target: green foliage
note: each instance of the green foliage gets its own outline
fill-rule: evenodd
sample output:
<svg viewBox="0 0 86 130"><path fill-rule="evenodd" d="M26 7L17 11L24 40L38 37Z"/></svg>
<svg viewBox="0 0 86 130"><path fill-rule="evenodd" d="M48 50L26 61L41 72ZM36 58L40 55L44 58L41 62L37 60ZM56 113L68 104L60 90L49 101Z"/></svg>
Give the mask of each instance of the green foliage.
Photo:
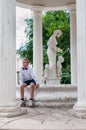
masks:
<svg viewBox="0 0 86 130"><path fill-rule="evenodd" d="M47 42L52 34L53 34L53 31L59 29L62 31L62 35L58 40L57 38L58 44L57 46L61 48L63 51L62 56L63 56L65 61L64 62L63 64L62 77L61 83L67 84L71 82L70 73L70 16L68 11L47 11L49 12L44 12L42 19L42 23L43 27L42 25L43 35L43 67L48 63L48 59L46 51L47 51ZM25 32L27 40L25 43L25 45L20 47L18 51L17 49L17 53L22 57L26 57L31 61L29 62L33 63L33 43L32 45L33 41L33 20L31 19L25 19L26 26L25 28ZM57 60L58 58L59 52L58 54L57 52Z"/></svg>
<svg viewBox="0 0 86 130"><path fill-rule="evenodd" d="M33 20L31 19L27 19L29 18L25 19L25 25L26 23L25 32L27 40L24 44L25 45L23 45L17 50L17 54L19 54L21 58L28 58L31 64L32 62L33 64Z"/></svg>
<svg viewBox="0 0 86 130"><path fill-rule="evenodd" d="M71 65L66 65L68 66L66 68L63 68L62 73L61 85L62 84L66 83L64 84L70 84L71 82L70 83L71 79L71 74L70 69L71 71L70 66Z"/></svg>
<svg viewBox="0 0 86 130"><path fill-rule="evenodd" d="M26 44L25 45L20 47L17 51L17 54L19 54L21 58L28 58L31 64L32 62L33 64L33 46L32 42L26 42Z"/></svg>

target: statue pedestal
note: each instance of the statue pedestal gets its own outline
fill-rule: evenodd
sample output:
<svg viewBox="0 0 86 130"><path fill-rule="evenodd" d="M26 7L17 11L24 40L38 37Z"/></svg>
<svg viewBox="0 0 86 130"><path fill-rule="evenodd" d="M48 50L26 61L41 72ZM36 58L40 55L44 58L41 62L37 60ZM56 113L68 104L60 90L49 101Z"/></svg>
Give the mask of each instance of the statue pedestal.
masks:
<svg viewBox="0 0 86 130"><path fill-rule="evenodd" d="M60 78L55 78L49 79L51 78L47 79L46 80L46 84L49 85L55 85L60 84Z"/></svg>

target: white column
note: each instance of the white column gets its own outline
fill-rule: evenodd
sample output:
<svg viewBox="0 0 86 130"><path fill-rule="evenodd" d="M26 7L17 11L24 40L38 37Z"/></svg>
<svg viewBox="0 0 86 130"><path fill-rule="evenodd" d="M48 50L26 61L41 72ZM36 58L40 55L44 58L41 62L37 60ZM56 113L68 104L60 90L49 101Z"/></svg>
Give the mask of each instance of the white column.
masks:
<svg viewBox="0 0 86 130"><path fill-rule="evenodd" d="M74 11L71 7L70 10L70 41L71 45L70 43L71 53L71 84L77 84L77 41L76 38L77 40L76 35L76 12L74 8Z"/></svg>
<svg viewBox="0 0 86 130"><path fill-rule="evenodd" d="M33 14L33 65L34 71L40 83L41 83L43 71L43 53L42 38L42 12L41 11L37 11L35 10Z"/></svg>
<svg viewBox="0 0 86 130"><path fill-rule="evenodd" d="M77 63L77 67L78 81L78 100L74 107L74 108L76 111L81 110L83 111L81 112L85 112L83 116L81 114L82 118L84 116L86 116L86 0L78 0L76 1L77 11L77 61L78 59Z"/></svg>
<svg viewBox="0 0 86 130"><path fill-rule="evenodd" d="M16 92L15 94L16 90L16 35L15 30L16 32L16 25L15 27L16 23L15 16L16 16L15 12L16 4L15 0L0 0L0 100L1 98L0 102L0 106L2 106L7 105L5 106L12 105L10 106L15 105L16 99L15 101L16 97Z"/></svg>
<svg viewBox="0 0 86 130"><path fill-rule="evenodd" d="M12 114L12 109L10 114L9 108L14 107L16 107L16 0L0 0L0 116L8 116L16 115L20 114L20 111L16 111L19 109L15 110ZM5 109L7 110L4 110ZM3 114L4 112L4 115Z"/></svg>

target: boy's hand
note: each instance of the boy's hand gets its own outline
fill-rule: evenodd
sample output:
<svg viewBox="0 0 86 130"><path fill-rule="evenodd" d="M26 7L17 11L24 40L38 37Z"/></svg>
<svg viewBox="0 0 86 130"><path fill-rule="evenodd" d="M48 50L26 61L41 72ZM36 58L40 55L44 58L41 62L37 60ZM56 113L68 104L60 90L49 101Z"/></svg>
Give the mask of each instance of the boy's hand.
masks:
<svg viewBox="0 0 86 130"><path fill-rule="evenodd" d="M40 87L39 83L36 83L36 88L39 88Z"/></svg>

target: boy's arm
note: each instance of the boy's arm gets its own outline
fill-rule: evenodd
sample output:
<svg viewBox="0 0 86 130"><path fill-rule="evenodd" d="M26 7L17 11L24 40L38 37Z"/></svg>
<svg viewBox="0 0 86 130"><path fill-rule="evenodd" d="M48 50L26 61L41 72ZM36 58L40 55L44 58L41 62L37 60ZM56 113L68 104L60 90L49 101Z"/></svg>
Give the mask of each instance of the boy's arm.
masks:
<svg viewBox="0 0 86 130"><path fill-rule="evenodd" d="M20 83L23 83L23 79L24 79L22 71L22 69L20 69L19 75Z"/></svg>
<svg viewBox="0 0 86 130"><path fill-rule="evenodd" d="M32 79L34 79L37 85L39 83L33 71L33 69L31 69L31 75Z"/></svg>
<svg viewBox="0 0 86 130"><path fill-rule="evenodd" d="M36 83L36 88L39 88L40 86L38 81L32 69L31 71L31 75L32 79L34 79Z"/></svg>

